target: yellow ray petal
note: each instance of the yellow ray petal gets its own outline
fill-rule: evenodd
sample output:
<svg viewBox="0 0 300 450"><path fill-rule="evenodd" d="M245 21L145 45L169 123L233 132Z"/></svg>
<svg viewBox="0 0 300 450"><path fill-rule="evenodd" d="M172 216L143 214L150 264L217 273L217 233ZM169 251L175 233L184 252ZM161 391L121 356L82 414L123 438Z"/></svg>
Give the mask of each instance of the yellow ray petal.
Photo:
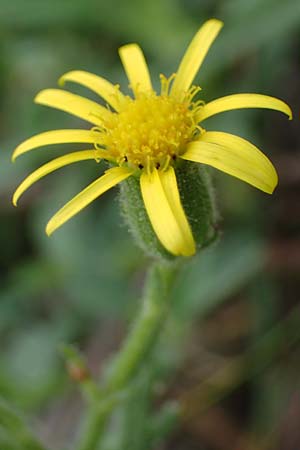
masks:
<svg viewBox="0 0 300 450"><path fill-rule="evenodd" d="M200 141L219 145L229 148L235 148L240 149L240 152L245 152L244 155L245 159L249 154L249 161L254 164L253 155L259 152L259 161L258 159L257 164L258 170L262 165L267 169L265 170L271 169L276 177L276 184L277 182L277 175L275 170L273 166L267 156L259 150L252 144L248 141L236 135L228 133L216 131L210 131L206 132L201 136Z"/></svg>
<svg viewBox="0 0 300 450"><path fill-rule="evenodd" d="M54 130L46 132L41 133L30 138L22 142L14 151L12 158L13 161L20 155L29 151L36 148L40 147L54 144L75 143L92 143L96 142L98 134L97 135L91 130L62 129L60 130Z"/></svg>
<svg viewBox="0 0 300 450"><path fill-rule="evenodd" d="M93 101L60 89L47 89L38 93L34 100L36 103L59 109L66 112L74 115L92 123L101 126L106 118L111 114L109 110Z"/></svg>
<svg viewBox="0 0 300 450"><path fill-rule="evenodd" d="M290 108L286 103L279 99L270 96L258 94L235 94L219 98L208 103L201 108L197 117L197 122L200 122L210 117L219 113L231 110L247 108L262 108L280 111L287 115L292 120L292 112Z"/></svg>
<svg viewBox="0 0 300 450"><path fill-rule="evenodd" d="M237 136L219 132L208 132L203 135L199 141L192 142L188 145L187 150L181 157L185 159L209 165L246 182L267 193L271 194L274 190L278 182L277 174L273 165L263 153L259 149L249 142Z"/></svg>
<svg viewBox="0 0 300 450"><path fill-rule="evenodd" d="M40 179L52 172L60 168L70 164L84 160L86 160L98 158L105 157L105 151L101 152L98 150L85 150L71 153L57 158L45 164L36 170L27 177L23 181L19 186L15 192L13 196L13 204L17 207L17 202L20 197L29 187Z"/></svg>
<svg viewBox="0 0 300 450"><path fill-rule="evenodd" d="M187 49L179 66L171 91L171 96L176 96L179 100L183 99L185 94L190 87L194 79L202 64L202 63L212 44L223 26L223 22L215 19L211 19L204 23L191 42Z"/></svg>
<svg viewBox="0 0 300 450"><path fill-rule="evenodd" d="M195 253L195 244L191 229L184 211L181 202L177 185L176 177L174 169L170 166L168 170L159 172L160 180L169 204L178 223L181 229L183 238L184 239L183 248L184 255L187 256L191 255Z"/></svg>
<svg viewBox="0 0 300 450"><path fill-rule="evenodd" d="M195 243L190 228L180 201L176 180L173 168L169 168L168 171L164 172L154 169L151 174L143 173L140 178L141 190L144 202L150 221L157 236L160 241L169 252L176 255L190 256L195 253Z"/></svg>
<svg viewBox="0 0 300 450"><path fill-rule="evenodd" d="M105 79L101 77L91 73L83 71L71 71L60 77L59 81L59 85L62 86L67 82L74 82L82 85L93 91L99 95L117 111L118 111L120 107L120 103L124 100L124 95L119 91L118 87L114 85Z"/></svg>
<svg viewBox="0 0 300 450"><path fill-rule="evenodd" d="M143 52L137 44L127 44L129 45L122 46L119 50L119 54L131 87L134 93L135 97L137 97L139 93L152 91L152 85L150 76L148 68Z"/></svg>
<svg viewBox="0 0 300 450"><path fill-rule="evenodd" d="M132 171L124 167L114 167L106 171L106 173L89 185L59 210L49 221L46 228L46 232L49 236L58 228L75 215L94 200L109 189L122 181L132 175Z"/></svg>

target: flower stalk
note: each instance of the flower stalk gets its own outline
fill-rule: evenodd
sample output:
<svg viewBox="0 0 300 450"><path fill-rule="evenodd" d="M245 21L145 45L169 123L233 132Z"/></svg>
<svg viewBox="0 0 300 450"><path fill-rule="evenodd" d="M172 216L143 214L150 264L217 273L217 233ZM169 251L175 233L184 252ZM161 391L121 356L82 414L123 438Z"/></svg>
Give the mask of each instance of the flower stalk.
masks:
<svg viewBox="0 0 300 450"><path fill-rule="evenodd" d="M14 442L21 448L25 450L46 450L45 448L32 433L31 431L24 422L20 415L15 412L13 408L8 405L4 400L0 399L0 427L7 432L7 436L12 438Z"/></svg>
<svg viewBox="0 0 300 450"><path fill-rule="evenodd" d="M154 349L158 339L170 306L170 293L178 268L178 263L167 264L159 262L153 265L149 271L147 278L145 287L142 307L140 313L137 317L135 323L124 344L122 349L113 362L103 386L99 388L99 393L94 402L90 403L87 417L78 440L77 450L92 450L96 449L104 428L113 410L122 400L135 377L143 366L145 360L151 353Z"/></svg>

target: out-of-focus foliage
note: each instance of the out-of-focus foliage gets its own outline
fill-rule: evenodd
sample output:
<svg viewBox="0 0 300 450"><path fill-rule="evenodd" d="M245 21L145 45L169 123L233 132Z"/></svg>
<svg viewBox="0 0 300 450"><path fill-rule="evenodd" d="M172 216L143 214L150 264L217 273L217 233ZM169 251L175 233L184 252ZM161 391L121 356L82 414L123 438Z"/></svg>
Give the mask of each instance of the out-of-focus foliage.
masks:
<svg viewBox="0 0 300 450"><path fill-rule="evenodd" d="M276 96L290 103L297 118L300 112L299 51L300 3L296 0L214 0L113 0L106 2L99 0L12 0L2 1L0 11L0 212L1 218L0 253L0 396L34 417L41 417L32 425L50 447L57 448L72 436L81 406L66 373L59 349L63 342L75 342L85 353L95 374L119 345L124 332L139 306L138 298L148 263L133 244L119 214L116 190L106 194L50 238L45 237L44 227L49 217L66 201L97 176L93 162L65 168L34 186L22 199L18 209L14 209L10 199L16 185L34 168L66 150L60 146L44 148L21 157L12 165L10 161L12 150L22 140L36 133L57 128L87 127L85 123L66 114L32 104L32 99L41 88L54 87L59 76L72 69L81 69L100 74L127 89L127 83L117 53L118 46L127 42L138 42L144 49L153 77L174 72L188 42L202 22L212 16L224 20L225 26L197 77L205 100L236 92L258 92ZM300 437L291 425L300 420L296 389L299 382L299 347L287 348L283 334L271 344L278 346L278 353L271 353L267 369L258 358L253 363L257 370L249 380L237 382L233 375L229 400L199 417L195 405L180 415L172 400L179 400L179 408L201 382L257 342L299 302L300 240L299 236L300 142L296 121L291 123L275 112L246 110L230 112L207 121L206 127L235 133L255 143L265 151L278 168L280 183L274 195L269 197L221 173L214 173L222 215L220 243L204 252L187 264L174 290L174 308L160 345L128 401L124 403L111 425L116 432L108 436L106 449L126 450L158 449L162 439L170 438L165 448L190 450L194 448L231 449L229 436L244 440L246 449L275 448L281 439L284 450L300 448ZM155 395L158 403L165 403L164 409L154 414L151 380L156 380ZM222 445L208 429L211 422L224 431ZM6 448L14 448L0 420L0 440ZM96 97L72 85L72 91ZM181 422L181 431L174 431L174 420ZM279 359L282 347L286 357Z"/></svg>

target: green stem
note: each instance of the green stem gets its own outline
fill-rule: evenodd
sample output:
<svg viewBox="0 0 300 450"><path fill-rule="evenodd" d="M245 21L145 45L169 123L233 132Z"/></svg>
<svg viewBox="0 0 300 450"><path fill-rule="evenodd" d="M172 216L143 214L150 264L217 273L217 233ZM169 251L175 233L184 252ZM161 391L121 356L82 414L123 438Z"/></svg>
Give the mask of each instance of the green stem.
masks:
<svg viewBox="0 0 300 450"><path fill-rule="evenodd" d="M8 405L1 398L0 403L0 425L6 430L8 434L12 436L18 444L20 444L22 449L27 450L46 450L40 443L33 435L27 427L20 416Z"/></svg>
<svg viewBox="0 0 300 450"><path fill-rule="evenodd" d="M160 334L161 329L169 308L169 293L177 270L177 265L173 264L167 264L157 263L152 266L149 272L146 282L142 308L139 315L120 352L113 363L107 379L100 391L100 395L96 402L90 404L88 416L77 446L77 450L94 450L96 449L103 430L112 411L121 398L120 394L127 386L142 366L145 359L154 347Z"/></svg>

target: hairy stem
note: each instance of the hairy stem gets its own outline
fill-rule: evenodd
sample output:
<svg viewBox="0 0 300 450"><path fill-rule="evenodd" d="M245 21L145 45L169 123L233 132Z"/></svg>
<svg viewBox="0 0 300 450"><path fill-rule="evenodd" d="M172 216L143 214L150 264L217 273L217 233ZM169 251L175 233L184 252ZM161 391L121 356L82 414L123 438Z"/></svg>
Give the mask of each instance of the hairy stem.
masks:
<svg viewBox="0 0 300 450"><path fill-rule="evenodd" d="M14 411L15 410L4 401L5 400L0 399L0 426L7 431L8 436L10 436L20 445L22 449L27 450L46 450L43 446L33 434L27 426L20 415Z"/></svg>
<svg viewBox="0 0 300 450"><path fill-rule="evenodd" d="M122 394L128 386L143 364L145 360L156 344L170 305L170 298L169 293L172 286L177 269L177 265L171 264L155 263L149 271L147 278L144 292L142 308L123 346L113 362L109 375L100 390L97 400L90 404L87 417L77 446L77 450L94 450L96 449L103 430L114 408L122 400Z"/></svg>

